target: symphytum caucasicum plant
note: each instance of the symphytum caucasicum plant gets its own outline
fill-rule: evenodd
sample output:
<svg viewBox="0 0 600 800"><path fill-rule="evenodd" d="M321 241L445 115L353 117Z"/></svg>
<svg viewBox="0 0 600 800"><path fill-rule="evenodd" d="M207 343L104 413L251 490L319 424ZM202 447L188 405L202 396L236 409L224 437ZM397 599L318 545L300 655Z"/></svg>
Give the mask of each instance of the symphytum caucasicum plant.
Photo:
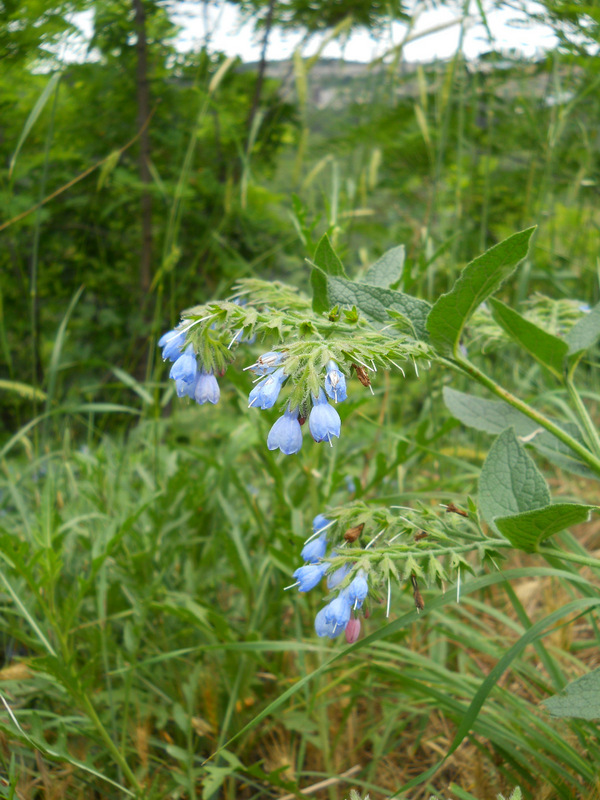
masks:
<svg viewBox="0 0 600 800"><path fill-rule="evenodd" d="M337 408L370 389L380 370L419 374L420 369L439 368L457 373L484 387L488 396L463 393L446 384L443 397L450 414L464 425L497 436L481 469L478 501L470 500L465 510L450 504L440 511L427 507L384 507L360 500L325 510L315 518L291 586L303 593L316 589L325 577L330 594L314 620L317 635L334 638L345 632L348 643L358 642L361 616L373 601L383 603L389 616L392 582L411 582L417 613L425 608L419 586L456 582L456 596L480 588L481 578L461 583L467 572L477 576L481 566L496 570L510 548L536 554L553 564L599 567L596 559L549 544L551 537L587 519L599 506L570 502L553 502L548 485L530 453L536 452L561 468L588 478L600 479L600 437L574 382L577 366L600 337L600 304L591 309L577 301L551 301L544 297L524 316L493 296L527 256L534 227L512 235L466 265L451 290L432 304L394 289L403 282L404 248L400 245L382 256L358 282L350 279L326 235L319 241L311 268L312 301L292 286L253 279L238 282L230 300L212 302L185 310L179 325L159 340L180 396L216 403L220 397L217 379L237 357L237 348L255 340L264 346L252 363L240 365L256 378L247 403L253 410L279 406L282 414L268 433L267 447L292 457L303 445L303 423L319 447L337 446L343 430ZM524 357L538 362L567 396L570 419L555 419L509 391L471 361L468 352L483 338L489 346L509 340L519 345ZM548 699L546 706L556 716L600 717L600 674L598 670L567 686L566 693ZM600 607L600 592L589 592L530 628L517 645L521 650L558 619ZM446 757L458 746L499 675L516 655L511 651L494 668L475 697ZM253 724L272 710L271 705Z"/></svg>

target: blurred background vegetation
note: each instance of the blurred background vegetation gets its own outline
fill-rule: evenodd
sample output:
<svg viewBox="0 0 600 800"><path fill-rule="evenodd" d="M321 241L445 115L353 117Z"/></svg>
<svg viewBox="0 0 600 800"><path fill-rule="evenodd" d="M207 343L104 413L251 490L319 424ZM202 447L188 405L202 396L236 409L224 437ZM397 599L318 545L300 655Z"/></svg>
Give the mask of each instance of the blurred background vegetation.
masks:
<svg viewBox="0 0 600 800"><path fill-rule="evenodd" d="M77 0L62 4L4 2L0 4L0 237L0 577L1 692L0 797L125 797L124 788L147 798L297 797L300 788L330 781L310 796L347 797L350 784L376 797L391 796L438 759L482 679L515 638L574 591L569 582L542 576L524 555L511 564L532 569L515 588L502 585L433 611L421 623L335 664L209 763L204 761L293 683L322 665L330 648L312 635L312 620L320 598L283 594L313 516L354 497L385 503L464 503L475 490L484 440L448 421L440 397L445 374L378 379L373 399L360 394L343 410L344 437L331 452L307 445L298 457L280 460L264 447L270 418L246 409L249 382L240 370L228 370L219 408L193 407L174 397L155 349L158 336L177 322L182 308L227 294L238 277L285 279L307 292L307 265L319 237L327 230L353 276L399 242L408 248L402 289L430 300L447 289L465 262L516 230L538 224L535 249L504 298L515 305L537 296L594 304L598 299L600 61L597 3L541 2L527 11L554 29L558 45L535 59L494 51L467 61L460 43L452 59L410 64L399 45L371 65L303 56L303 48L317 33L342 41L351 30L366 28L382 38L394 20L413 25L415 8L369 0L241 0L263 45L277 28L303 33L303 43L288 62L249 64L204 46L184 53L176 47L175 6L153 0ZM525 797L594 798L599 744L584 722L553 725L538 702L597 660L597 631L581 620L549 641L553 671L535 649L522 657L492 694L471 735L435 779L398 797L493 797L520 784ZM519 365L509 347L493 354L496 369L521 390L560 406L539 369ZM78 64L67 60L74 13L92 8L95 22L87 56ZM594 487L554 471L551 479L559 495L593 497ZM409 588L394 598L395 617L412 608ZM588 397L595 403L598 382L589 375ZM384 625L383 609L366 624ZM248 364L263 346L248 347Z"/></svg>

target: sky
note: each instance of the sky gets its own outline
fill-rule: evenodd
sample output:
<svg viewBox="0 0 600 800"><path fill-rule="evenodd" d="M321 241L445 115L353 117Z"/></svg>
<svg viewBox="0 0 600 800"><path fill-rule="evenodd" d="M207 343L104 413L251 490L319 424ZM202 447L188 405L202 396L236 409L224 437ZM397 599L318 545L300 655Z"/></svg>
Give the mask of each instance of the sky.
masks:
<svg viewBox="0 0 600 800"><path fill-rule="evenodd" d="M457 10L442 6L436 9L424 10L419 15L412 36L443 26L442 30L418 38L404 47L404 58L408 61L429 61L448 58L456 52L460 33L460 14ZM494 49L503 51L514 50L527 57L538 55L556 44L556 39L550 28L540 24L526 26L528 21L524 13L505 8L488 12L488 23L495 39ZM208 25L211 36L211 47L230 55L238 55L245 61L257 61L260 56L260 43L251 23L244 24L234 4L222 2L208 9ZM338 41L329 43L321 54L325 57L370 62L404 39L408 28L397 22L386 36L377 40L364 31L352 35L343 48ZM176 15L176 20L184 26L178 45L184 50L197 48L205 36L205 22L200 5L187 0L179 5L186 13ZM473 18L468 23L464 43L464 51L467 58L473 58L492 49L485 28L479 20L476 2L471 0ZM301 39L301 34L294 35L276 30L271 33L267 58L274 60L289 58ZM306 57L315 53L322 42L322 37L315 37L303 52ZM534 2L527 2L528 9L540 10L541 6Z"/></svg>
<svg viewBox="0 0 600 800"><path fill-rule="evenodd" d="M252 22L244 21L235 5L224 0L204 7L192 0L176 3L175 22L182 27L176 46L182 51L199 50L203 45L208 31L210 49L231 56L238 56L244 61L258 61L261 50L260 35L255 32ZM541 24L532 24L523 11L508 8L490 9L486 11L488 24L494 40L492 44L478 13L476 0L471 0L470 16L466 20L463 47L464 56L471 59L492 49L502 52L512 52L528 58L537 56L556 45L556 38L551 29ZM459 43L461 15L457 9L441 6L435 9L424 10L419 13L411 34L412 41L406 43L403 50L404 60L410 62L428 62L452 57ZM404 40L407 34L407 26L395 22L382 38L376 39L365 31L355 33L344 42L332 41L325 46L321 55L327 58L343 58L350 61L370 62ZM81 31L81 36L70 40L65 57L69 61L81 61L93 29L93 11L73 15L73 20ZM302 33L294 34L276 29L271 33L267 55L269 60L289 59L302 38ZM323 36L314 36L302 52L305 57L313 55L323 43ZM534 1L524 0L529 10L541 10L541 6ZM416 0L416 9L423 4Z"/></svg>

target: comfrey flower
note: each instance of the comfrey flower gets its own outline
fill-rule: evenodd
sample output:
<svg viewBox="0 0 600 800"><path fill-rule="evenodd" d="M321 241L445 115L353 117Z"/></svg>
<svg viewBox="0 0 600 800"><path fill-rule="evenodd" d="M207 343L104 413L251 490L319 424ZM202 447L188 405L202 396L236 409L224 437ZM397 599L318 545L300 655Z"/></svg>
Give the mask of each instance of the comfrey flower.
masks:
<svg viewBox="0 0 600 800"><path fill-rule="evenodd" d="M249 407L256 407L264 409L272 408L276 401L282 386L287 377L282 367L276 371L265 378L252 389L249 396Z"/></svg>
<svg viewBox="0 0 600 800"><path fill-rule="evenodd" d="M185 342L185 332L174 329L164 334L158 341L158 345L162 350L162 354L163 360L175 361L180 357L182 348Z"/></svg>
<svg viewBox="0 0 600 800"><path fill-rule="evenodd" d="M317 613L315 620L315 631L319 637L325 637L334 638L341 634L347 627L351 620L351 607L347 597L346 592L342 591L335 599Z"/></svg>
<svg viewBox="0 0 600 800"><path fill-rule="evenodd" d="M322 529L330 526L331 521L327 519L324 515L318 514L313 520L312 526L315 534Z"/></svg>
<svg viewBox="0 0 600 800"><path fill-rule="evenodd" d="M192 345L189 345L184 352L174 363L170 371L170 377L176 381L181 381L188 384L195 382L197 371L197 362Z"/></svg>
<svg viewBox="0 0 600 800"><path fill-rule="evenodd" d="M302 433L300 423L298 420L298 409L290 410L289 406L283 417L280 417L274 424L269 432L267 440L267 445L269 450L280 449L280 451L287 455L294 454L300 450L302 443Z"/></svg>
<svg viewBox="0 0 600 800"><path fill-rule="evenodd" d="M337 403L345 400L347 397L346 378L332 359L327 363L327 373L324 385L327 395Z"/></svg>
<svg viewBox="0 0 600 800"><path fill-rule="evenodd" d="M342 590L339 594L326 608L325 620L329 623L334 623L333 633L337 635L336 630L340 632L345 629L350 619L351 613L351 604L346 590Z"/></svg>
<svg viewBox="0 0 600 800"><path fill-rule="evenodd" d="M287 353L272 351L270 351L260 356L255 363L243 369L252 371L257 375L266 375L272 372L283 363L287 356Z"/></svg>
<svg viewBox="0 0 600 800"><path fill-rule="evenodd" d="M314 624L316 633L320 637L328 636L330 638L334 638L342 632L342 628L337 627L334 622L330 622L326 619L328 607L326 606L317 613Z"/></svg>
<svg viewBox="0 0 600 800"><path fill-rule="evenodd" d="M293 577L297 579L299 588L298 592L308 592L320 582L324 575L328 567L327 563L322 562L317 564L310 564L300 567L293 573Z"/></svg>
<svg viewBox="0 0 600 800"><path fill-rule="evenodd" d="M329 403L325 395L324 391L320 389L318 398L313 397L314 404L309 417L309 428L314 440L317 442L327 441L332 445L331 436L340 437L341 421L338 413Z"/></svg>
<svg viewBox="0 0 600 800"><path fill-rule="evenodd" d="M211 371L207 372L203 368L197 376L193 393L193 397L198 404L203 404L207 402L215 404L220 400L220 389L217 381L214 375Z"/></svg>
<svg viewBox="0 0 600 800"><path fill-rule="evenodd" d="M322 559L325 555L327 544L327 539L326 534L324 531L319 537L306 543L301 552L301 556L305 562L316 563Z"/></svg>
<svg viewBox="0 0 600 800"><path fill-rule="evenodd" d="M325 555L327 544L327 538L326 529L330 527L332 522L323 515L319 513L313 520L312 526L314 534L306 541L301 553L302 558L309 563L315 563L322 559Z"/></svg>
<svg viewBox="0 0 600 800"><path fill-rule="evenodd" d="M181 398L186 396L193 399L196 383L194 382L188 383L183 380L179 379L175 381L176 389L177 396Z"/></svg>
<svg viewBox="0 0 600 800"><path fill-rule="evenodd" d="M332 573L327 576L327 587L331 590L336 588L344 579L348 575L350 571L350 567L348 564L344 564Z"/></svg>
<svg viewBox="0 0 600 800"><path fill-rule="evenodd" d="M368 583L364 570L360 569L357 574L346 589L349 602L354 609L361 608L364 601L368 593Z"/></svg>

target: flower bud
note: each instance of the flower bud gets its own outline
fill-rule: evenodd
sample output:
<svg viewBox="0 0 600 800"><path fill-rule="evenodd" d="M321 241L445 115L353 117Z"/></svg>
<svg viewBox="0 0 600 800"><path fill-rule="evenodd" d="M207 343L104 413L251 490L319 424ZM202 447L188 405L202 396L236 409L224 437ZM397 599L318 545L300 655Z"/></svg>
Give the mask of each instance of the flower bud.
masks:
<svg viewBox="0 0 600 800"><path fill-rule="evenodd" d="M361 627L361 623L360 618L351 618L348 622L345 631L345 637L348 644L353 644L358 640L360 633Z"/></svg>

